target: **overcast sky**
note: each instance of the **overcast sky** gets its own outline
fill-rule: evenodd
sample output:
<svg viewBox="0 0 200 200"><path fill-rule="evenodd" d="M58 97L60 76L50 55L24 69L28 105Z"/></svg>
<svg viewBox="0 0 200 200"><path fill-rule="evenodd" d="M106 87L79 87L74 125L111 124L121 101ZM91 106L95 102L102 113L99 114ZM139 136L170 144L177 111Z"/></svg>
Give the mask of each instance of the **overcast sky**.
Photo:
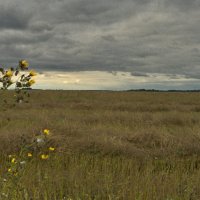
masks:
<svg viewBox="0 0 200 200"><path fill-rule="evenodd" d="M41 80L44 82L50 74L65 74L65 80L57 76L54 87L58 88L62 87L63 81L65 81L65 88L70 88L71 78L78 85L76 89L82 88L89 89L125 89L136 88L183 89L194 89L199 88L200 70L200 0L31 0L0 0L0 63L4 65L15 65L19 59L27 59L30 63L32 67L42 73ZM107 77L104 84L101 86L98 80L102 76ZM51 87L46 81L46 88ZM113 87L113 80L117 82ZM137 84L134 82L137 78ZM85 80L85 86L83 80Z"/></svg>

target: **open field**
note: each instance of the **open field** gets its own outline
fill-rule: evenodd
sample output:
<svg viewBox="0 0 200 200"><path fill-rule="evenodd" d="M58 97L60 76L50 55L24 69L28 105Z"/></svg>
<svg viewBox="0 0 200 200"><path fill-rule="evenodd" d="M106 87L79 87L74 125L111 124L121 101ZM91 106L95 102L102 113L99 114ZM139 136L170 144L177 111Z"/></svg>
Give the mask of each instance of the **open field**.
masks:
<svg viewBox="0 0 200 200"><path fill-rule="evenodd" d="M148 92L119 92L75 91L30 91L31 95L30 102L10 106L0 113L0 140L1 162L0 169L2 175L6 171L7 155L17 153L22 142L22 135L29 140L36 133L46 128L51 129L54 147L58 148L56 152L49 160L41 161L35 158L30 162L22 176L18 180L21 186L19 188L11 181L2 186L5 194L1 199L74 199L130 199L141 200L145 199L152 200L195 200L200 199L200 121L200 93L170 93ZM9 106L13 104L12 100L14 93L10 91L0 91L1 99L7 99ZM1 100L0 105L2 109L4 104Z"/></svg>

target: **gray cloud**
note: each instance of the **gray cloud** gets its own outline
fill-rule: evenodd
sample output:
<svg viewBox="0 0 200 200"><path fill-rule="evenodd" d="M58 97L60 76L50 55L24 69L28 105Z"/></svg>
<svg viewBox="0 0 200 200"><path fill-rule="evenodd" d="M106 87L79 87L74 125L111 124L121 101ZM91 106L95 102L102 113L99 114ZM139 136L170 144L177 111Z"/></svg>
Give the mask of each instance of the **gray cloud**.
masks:
<svg viewBox="0 0 200 200"><path fill-rule="evenodd" d="M0 63L7 65L14 65L20 58L27 58L35 69L45 70L78 71L92 70L107 71L119 71L130 72L135 76L147 76L148 73L162 73L174 75L179 74L195 78L199 78L200 62L200 29L199 25L200 13L200 0L135 0L63 0L37 0L32 2L21 0L17 3L10 0L5 1L0 0Z"/></svg>
<svg viewBox="0 0 200 200"><path fill-rule="evenodd" d="M50 31L54 28L52 27L54 26L50 25L50 23L43 21L35 21L37 22L32 22L34 23L30 24L30 30L34 32L37 32Z"/></svg>
<svg viewBox="0 0 200 200"><path fill-rule="evenodd" d="M103 35L102 38L103 39L107 41L113 42L117 42L116 38L112 35Z"/></svg>
<svg viewBox="0 0 200 200"><path fill-rule="evenodd" d="M137 72L132 72L130 73L132 76L145 77L149 77L149 75L145 73Z"/></svg>
<svg viewBox="0 0 200 200"><path fill-rule="evenodd" d="M198 10L200 6L200 1L198 0L189 0L191 1L185 0L167 0L163 1L165 6L171 6L175 7L179 10L183 11L196 10L196 9Z"/></svg>
<svg viewBox="0 0 200 200"><path fill-rule="evenodd" d="M25 11L18 7L6 6L1 6L0 9L0 29L25 29L27 26L31 17L31 14Z"/></svg>

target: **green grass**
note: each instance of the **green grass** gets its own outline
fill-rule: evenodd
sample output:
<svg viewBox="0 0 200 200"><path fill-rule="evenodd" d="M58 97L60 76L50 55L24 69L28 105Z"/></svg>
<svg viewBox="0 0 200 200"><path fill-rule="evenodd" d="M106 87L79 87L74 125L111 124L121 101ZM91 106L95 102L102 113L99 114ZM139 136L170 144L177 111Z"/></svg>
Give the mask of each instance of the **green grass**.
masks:
<svg viewBox="0 0 200 200"><path fill-rule="evenodd" d="M31 91L31 99L29 103L16 105L15 107L10 107L0 113L0 140L1 144L0 165L1 178L0 193L6 193L0 199L20 200L25 199L53 199L70 199L74 200L81 199L105 199L157 200L195 200L200 199L200 113L200 93L188 93L110 92L65 91ZM2 182L7 170L8 154L17 153L22 142L22 135L30 142L33 135L45 128L50 129L52 133L53 145L57 147L56 153L51 156L49 160L41 160L35 157L28 164L25 171L17 177L6 177L8 181ZM11 104L13 93L9 91L0 91L0 95L5 95ZM0 102L1 108L4 103Z"/></svg>

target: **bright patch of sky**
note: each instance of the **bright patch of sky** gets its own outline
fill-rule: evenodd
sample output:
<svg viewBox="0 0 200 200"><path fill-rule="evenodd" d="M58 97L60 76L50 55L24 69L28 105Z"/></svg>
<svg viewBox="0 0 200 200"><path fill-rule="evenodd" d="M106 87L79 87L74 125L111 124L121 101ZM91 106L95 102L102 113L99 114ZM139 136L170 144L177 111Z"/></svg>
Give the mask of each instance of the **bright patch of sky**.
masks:
<svg viewBox="0 0 200 200"><path fill-rule="evenodd" d="M200 86L200 80L182 75L166 74L148 73L144 74L138 73L133 74L128 72L107 72L95 71L73 72L52 71L50 72L45 72L38 74L36 79L37 83L32 88L39 89L55 89L78 90L118 90L143 89L157 89L161 90L180 89L180 90L187 89L198 89ZM196 87L193 86L196 85Z"/></svg>

